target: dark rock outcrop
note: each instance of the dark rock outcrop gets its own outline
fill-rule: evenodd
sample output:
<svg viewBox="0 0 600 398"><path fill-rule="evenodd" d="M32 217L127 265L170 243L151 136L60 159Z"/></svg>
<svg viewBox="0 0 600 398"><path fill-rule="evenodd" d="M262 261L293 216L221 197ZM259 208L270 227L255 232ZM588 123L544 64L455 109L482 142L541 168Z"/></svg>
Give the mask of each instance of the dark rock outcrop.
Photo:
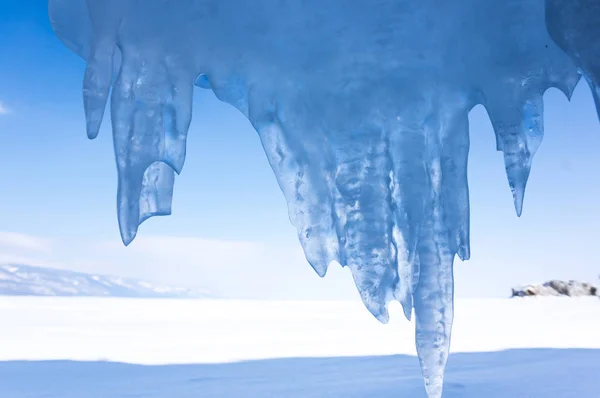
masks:
<svg viewBox="0 0 600 398"><path fill-rule="evenodd" d="M597 287L589 283L570 280L570 281L553 280L542 284L536 284L528 285L512 289L511 297L544 296L567 296L571 297L592 296L599 296L600 292Z"/></svg>

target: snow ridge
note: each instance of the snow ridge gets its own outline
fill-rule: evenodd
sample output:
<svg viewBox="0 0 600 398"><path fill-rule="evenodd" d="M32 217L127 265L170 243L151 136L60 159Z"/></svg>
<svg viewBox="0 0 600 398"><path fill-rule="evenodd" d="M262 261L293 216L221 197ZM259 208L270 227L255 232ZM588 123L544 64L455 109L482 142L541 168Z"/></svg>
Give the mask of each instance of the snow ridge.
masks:
<svg viewBox="0 0 600 398"><path fill-rule="evenodd" d="M17 296L75 296L108 297L153 298L207 298L211 297L208 291L200 289L160 285L135 279L93 274L89 274L71 271L25 265L0 265L0 295Z"/></svg>

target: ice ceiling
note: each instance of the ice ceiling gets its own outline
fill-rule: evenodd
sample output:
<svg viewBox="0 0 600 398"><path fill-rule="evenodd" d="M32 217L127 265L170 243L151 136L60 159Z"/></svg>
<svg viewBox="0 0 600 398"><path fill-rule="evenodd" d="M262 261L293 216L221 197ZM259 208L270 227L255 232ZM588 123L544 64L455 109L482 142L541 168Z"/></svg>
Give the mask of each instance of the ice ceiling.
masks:
<svg viewBox="0 0 600 398"><path fill-rule="evenodd" d="M453 312L453 259L469 259L469 212L467 170L469 143L468 113L477 103L486 106L496 134L498 150L504 152L506 170L517 213L521 213L524 192L533 156L543 137L543 93L552 86L570 96L581 75L589 82L599 107L600 81L600 1L594 0L347 0L49 0L49 12L55 31L67 46L88 61L83 88L88 137L96 137L109 99L118 173L118 219L124 244L132 242L140 223L152 216L170 214L174 180L184 165L187 132L190 124L194 84L214 91L218 98L238 108L256 128L270 163L287 200L290 214L310 265L323 277L332 260L350 268L364 304L380 321L388 321L387 302L396 299L402 303L407 318L415 313L417 349L429 397L440 397L450 341Z"/></svg>

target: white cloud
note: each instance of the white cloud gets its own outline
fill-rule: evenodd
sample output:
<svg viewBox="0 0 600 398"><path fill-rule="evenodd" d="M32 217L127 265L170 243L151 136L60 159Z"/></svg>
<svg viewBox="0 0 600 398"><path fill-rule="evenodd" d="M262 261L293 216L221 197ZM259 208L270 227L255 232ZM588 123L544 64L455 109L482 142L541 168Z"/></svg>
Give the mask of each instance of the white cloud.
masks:
<svg viewBox="0 0 600 398"><path fill-rule="evenodd" d="M6 107L2 101L0 101L0 115L4 115L10 113L10 110Z"/></svg>
<svg viewBox="0 0 600 398"><path fill-rule="evenodd" d="M51 249L53 245L51 240L30 235L12 232L0 232L0 247L8 248L21 249L32 251L47 251Z"/></svg>

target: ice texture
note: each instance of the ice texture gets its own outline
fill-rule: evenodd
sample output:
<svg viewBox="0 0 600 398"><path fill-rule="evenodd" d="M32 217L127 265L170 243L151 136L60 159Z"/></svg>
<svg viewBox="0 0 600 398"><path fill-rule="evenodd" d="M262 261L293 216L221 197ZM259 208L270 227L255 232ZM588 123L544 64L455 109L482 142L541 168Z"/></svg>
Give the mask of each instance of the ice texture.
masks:
<svg viewBox="0 0 600 398"><path fill-rule="evenodd" d="M568 98L582 75L589 81L598 104L600 78L599 7L597 0L533 0L302 0L143 0L49 0L49 12L55 31L67 46L87 60L83 89L88 137L96 137L109 96L118 173L118 216L122 239L128 245L135 237L139 224L151 216L169 214L175 176L183 167L194 85L213 90L217 97L239 109L255 127L285 198L308 262L322 277L333 260L350 269L364 304L382 323L388 321L387 303L399 300L408 318L415 312L417 349L429 397L441 397L453 317L453 263L455 256L469 259L469 206L467 176L469 141L468 112L478 103L486 107L495 131L498 151L503 151L507 176L518 215L522 210L524 193L533 157L543 137L543 93L550 87L558 87Z"/></svg>
<svg viewBox="0 0 600 398"><path fill-rule="evenodd" d="M591 88L598 113L600 118L600 2L596 0L546 0L547 5L546 14L546 19L549 32L554 41L570 56L581 70Z"/></svg>

